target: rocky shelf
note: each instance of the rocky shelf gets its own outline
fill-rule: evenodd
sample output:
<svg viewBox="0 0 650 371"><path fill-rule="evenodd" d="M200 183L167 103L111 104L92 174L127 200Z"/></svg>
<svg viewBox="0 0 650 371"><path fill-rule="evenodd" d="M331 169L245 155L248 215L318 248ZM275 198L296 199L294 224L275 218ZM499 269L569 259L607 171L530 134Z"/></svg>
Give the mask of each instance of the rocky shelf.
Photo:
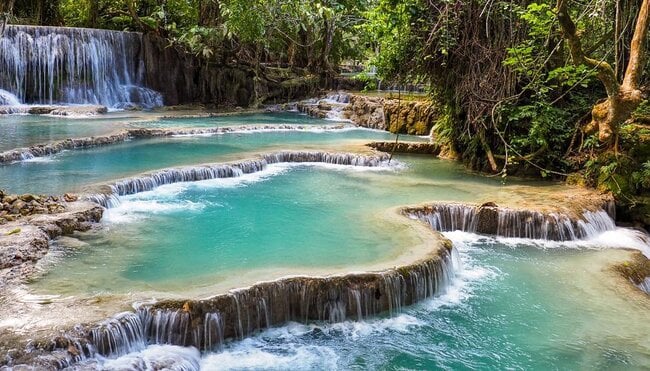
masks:
<svg viewBox="0 0 650 371"><path fill-rule="evenodd" d="M31 277L34 272L35 264L49 251L50 241L55 238L64 235L69 235L77 231L85 231L91 228L93 224L99 222L103 213L103 208L93 203L82 201L65 202L63 196L60 201L49 205L56 205L54 210L48 207L48 213L35 213L38 209L27 213L16 220L7 222L0 226L0 288L19 283ZM21 196L18 200L23 203L26 196ZM5 195L5 199L15 197ZM53 197L49 197L45 200L53 200ZM22 211L31 206L26 206Z"/></svg>

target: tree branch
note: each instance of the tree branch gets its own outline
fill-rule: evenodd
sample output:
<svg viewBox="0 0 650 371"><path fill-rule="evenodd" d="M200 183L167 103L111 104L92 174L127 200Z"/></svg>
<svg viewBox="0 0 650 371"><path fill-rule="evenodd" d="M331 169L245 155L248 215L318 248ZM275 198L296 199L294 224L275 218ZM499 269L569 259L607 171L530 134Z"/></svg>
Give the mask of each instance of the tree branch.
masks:
<svg viewBox="0 0 650 371"><path fill-rule="evenodd" d="M630 46L630 52L629 59L623 82L623 86L629 89L638 89L643 72L644 62L646 54L645 47L648 35L650 12L650 0L643 0L639 10L635 30Z"/></svg>
<svg viewBox="0 0 650 371"><path fill-rule="evenodd" d="M584 53L579 35L575 24L571 18L567 6L567 0L558 0L557 5L557 17L561 27L563 35L568 42L570 51L574 64L578 65L583 64L595 68L597 72L598 77L604 85L607 91L608 97L614 97L618 95L620 87L613 69L609 63L590 58ZM646 4L648 0L643 0Z"/></svg>

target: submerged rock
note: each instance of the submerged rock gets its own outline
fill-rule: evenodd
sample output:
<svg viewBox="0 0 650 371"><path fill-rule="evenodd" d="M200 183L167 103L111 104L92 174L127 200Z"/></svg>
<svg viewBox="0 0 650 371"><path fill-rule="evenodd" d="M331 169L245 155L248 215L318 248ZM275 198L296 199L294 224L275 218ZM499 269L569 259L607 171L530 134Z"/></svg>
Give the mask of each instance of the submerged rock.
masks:
<svg viewBox="0 0 650 371"><path fill-rule="evenodd" d="M650 260L640 252L635 252L631 260L616 265L612 268L629 281L639 289L649 295L650 295Z"/></svg>
<svg viewBox="0 0 650 371"><path fill-rule="evenodd" d="M400 141L398 142L372 142L366 145L368 146L382 152L391 153L393 152L398 153L423 154L428 154L436 156L441 153L441 146L435 143L429 143L407 142Z"/></svg>

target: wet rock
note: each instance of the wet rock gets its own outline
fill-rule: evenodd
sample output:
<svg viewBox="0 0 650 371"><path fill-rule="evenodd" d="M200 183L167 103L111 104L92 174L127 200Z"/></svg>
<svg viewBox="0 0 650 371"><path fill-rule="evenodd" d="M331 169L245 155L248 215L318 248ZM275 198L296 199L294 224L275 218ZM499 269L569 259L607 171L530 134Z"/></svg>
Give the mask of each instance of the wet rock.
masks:
<svg viewBox="0 0 650 371"><path fill-rule="evenodd" d="M496 235L499 227L499 211L497 206L493 203L487 203L479 207L477 213L477 232L479 233L491 235ZM491 204L495 206L489 205Z"/></svg>
<svg viewBox="0 0 650 371"><path fill-rule="evenodd" d="M20 199L25 202L30 202L35 200L35 196L31 194L25 194L20 196Z"/></svg>
<svg viewBox="0 0 650 371"><path fill-rule="evenodd" d="M78 200L78 196L73 194L67 193L65 193L63 197L66 202L73 202Z"/></svg>
<svg viewBox="0 0 650 371"><path fill-rule="evenodd" d="M11 204L15 201L17 200L18 196L16 195L5 195L2 201L5 204Z"/></svg>
<svg viewBox="0 0 650 371"><path fill-rule="evenodd" d="M14 214L21 214L21 212L27 205L27 203L19 199L18 199L11 203L11 212Z"/></svg>
<svg viewBox="0 0 650 371"><path fill-rule="evenodd" d="M435 156L439 154L441 150L441 148L438 144L434 143L401 142L400 142L374 142L367 144L370 147L378 150L383 152L392 153L392 152L399 153L424 154L430 154Z"/></svg>

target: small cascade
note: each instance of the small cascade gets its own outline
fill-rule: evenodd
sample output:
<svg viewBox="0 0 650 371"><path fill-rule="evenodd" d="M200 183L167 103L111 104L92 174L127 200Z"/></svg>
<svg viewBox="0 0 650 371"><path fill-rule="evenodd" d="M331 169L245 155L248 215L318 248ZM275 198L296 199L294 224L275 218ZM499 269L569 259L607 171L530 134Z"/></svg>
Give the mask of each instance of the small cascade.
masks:
<svg viewBox="0 0 650 371"><path fill-rule="evenodd" d="M13 94L5 90L0 89L0 106L19 106L20 102L18 98Z"/></svg>
<svg viewBox="0 0 650 371"><path fill-rule="evenodd" d="M309 152L303 151L285 151L269 154L264 154L258 159L247 160L235 163L208 165L167 169L139 177L122 180L109 185L111 192L91 195L88 199L107 208L113 207L119 204L118 196L129 195L152 190L162 185L184 182L190 182L214 179L239 177L245 174L255 173L264 170L268 164L287 163L322 163L340 165L371 167L381 166L388 158L387 154L371 155L363 155L348 153Z"/></svg>
<svg viewBox="0 0 650 371"><path fill-rule="evenodd" d="M350 98L349 94L342 92L334 92L336 93L331 93L327 94L325 98L322 100L334 103L346 104L350 103Z"/></svg>
<svg viewBox="0 0 650 371"><path fill-rule="evenodd" d="M113 135L84 138L67 139L46 144L35 145L28 148L24 148L2 152L0 154L0 164L22 161L39 157L49 156L60 152L66 150L89 148L124 142L130 138L130 135L127 131Z"/></svg>
<svg viewBox="0 0 650 371"><path fill-rule="evenodd" d="M140 315L128 312L124 312L117 315L112 318L105 321L91 330L89 335L90 341L95 347L96 351L100 354L105 354L121 355L144 349L146 345L146 339L144 335L144 327L142 319Z"/></svg>
<svg viewBox="0 0 650 371"><path fill-rule="evenodd" d="M614 230L616 226L614 220L606 210L586 211L579 217L572 217L565 214L523 210L517 210L490 205L476 206L452 203L448 204L441 203L419 208L408 208L403 211L412 218L421 220L429 225L436 231L452 231L459 230L467 232L484 234L510 238L519 238L564 241L570 241L590 238L607 231Z"/></svg>
<svg viewBox="0 0 650 371"><path fill-rule="evenodd" d="M110 107L119 108L138 106L150 108L164 105L162 95L144 86L145 66L140 56L142 45L142 35L138 33L76 28L21 26L7 26L4 36L0 40L0 87L16 95L18 103L35 104L99 104Z"/></svg>
<svg viewBox="0 0 650 371"><path fill-rule="evenodd" d="M343 92L328 93L325 97L318 99L312 99L300 102L296 107L299 112L305 113L313 117L317 117L335 121L348 121L344 116L344 112L350 102L350 95Z"/></svg>
<svg viewBox="0 0 650 371"><path fill-rule="evenodd" d="M650 295L650 277L646 277L645 279L638 284L636 286L642 291L649 295Z"/></svg>
<svg viewBox="0 0 650 371"><path fill-rule="evenodd" d="M386 312L392 315L400 312L403 307L444 293L455 275L451 246L444 245L428 258L414 264L378 273L363 273L321 278L317 277L295 277L260 283L248 288L235 290L209 299L193 301L168 301L141 308L135 313L123 313L89 330L88 340L102 356L115 357L141 350L153 344L191 346L204 351L213 351L221 348L227 339L241 339L263 329L293 321L305 323L313 321L340 322L349 319L359 320Z"/></svg>

